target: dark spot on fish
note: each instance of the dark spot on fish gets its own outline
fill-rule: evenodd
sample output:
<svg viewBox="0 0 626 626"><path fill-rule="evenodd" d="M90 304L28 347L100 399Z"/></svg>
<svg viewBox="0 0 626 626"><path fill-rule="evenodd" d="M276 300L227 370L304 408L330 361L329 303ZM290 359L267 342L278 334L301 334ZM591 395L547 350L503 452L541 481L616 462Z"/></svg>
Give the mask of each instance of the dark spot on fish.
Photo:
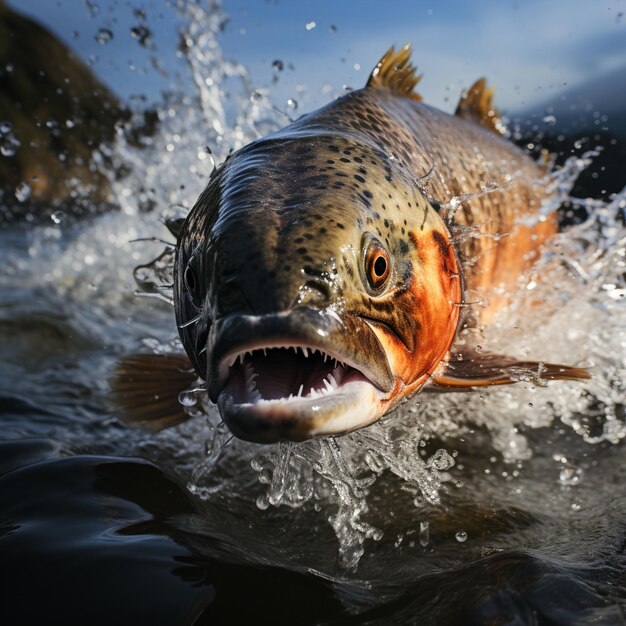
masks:
<svg viewBox="0 0 626 626"><path fill-rule="evenodd" d="M403 240L399 240L398 247L401 254L406 255L409 251L409 247L407 243Z"/></svg>
<svg viewBox="0 0 626 626"><path fill-rule="evenodd" d="M388 228L389 228L389 223L388 219L384 219L384 223L383 221L385 227Z"/></svg>
<svg viewBox="0 0 626 626"><path fill-rule="evenodd" d="M367 190L363 190L363 194L366 198L370 199L373 197L370 191L366 189Z"/></svg>
<svg viewBox="0 0 626 626"><path fill-rule="evenodd" d="M336 223L337 228L342 229L342 230L346 228L345 227L344 224L338 222L337 225Z"/></svg>
<svg viewBox="0 0 626 626"><path fill-rule="evenodd" d="M350 159L343 157L339 159L341 160L340 161L344 163L349 163L350 161Z"/></svg>
<svg viewBox="0 0 626 626"><path fill-rule="evenodd" d="M361 183L365 183L365 179L362 176L358 175L354 175L354 178Z"/></svg>
<svg viewBox="0 0 626 626"><path fill-rule="evenodd" d="M303 247L301 247L297 249L297 252L300 254L306 254L307 252L307 248Z"/></svg>
<svg viewBox="0 0 626 626"><path fill-rule="evenodd" d="M444 260L448 260L447 259L450 253L449 245L444 235L437 231L432 231L432 237L434 242L438 248L440 253Z"/></svg>

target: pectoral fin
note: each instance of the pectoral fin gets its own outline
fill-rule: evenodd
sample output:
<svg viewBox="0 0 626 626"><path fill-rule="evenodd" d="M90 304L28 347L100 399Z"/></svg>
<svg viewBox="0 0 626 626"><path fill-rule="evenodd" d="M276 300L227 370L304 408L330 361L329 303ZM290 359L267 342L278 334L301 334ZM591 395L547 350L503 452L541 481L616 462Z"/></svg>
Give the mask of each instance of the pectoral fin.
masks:
<svg viewBox="0 0 626 626"><path fill-rule="evenodd" d="M555 380L573 380L577 381L591 379L588 369L556 364L532 361L522 361L502 355L469 351L452 352L443 375L433 376L431 390L438 391L442 390L451 391L470 391L474 388L496 385L512 384L517 382L530 381L541 384L542 381Z"/></svg>
<svg viewBox="0 0 626 626"><path fill-rule="evenodd" d="M127 424L158 430L184 422L190 418L179 402L179 394L193 385L198 378L189 359L182 355L168 355L138 354L121 359L110 382L112 390L111 402L114 410Z"/></svg>

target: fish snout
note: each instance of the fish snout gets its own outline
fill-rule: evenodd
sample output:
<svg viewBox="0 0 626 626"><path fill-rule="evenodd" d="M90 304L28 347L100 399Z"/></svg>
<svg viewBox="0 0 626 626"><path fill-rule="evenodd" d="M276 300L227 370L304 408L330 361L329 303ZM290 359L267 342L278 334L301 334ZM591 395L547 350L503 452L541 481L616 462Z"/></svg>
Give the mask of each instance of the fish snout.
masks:
<svg viewBox="0 0 626 626"><path fill-rule="evenodd" d="M305 439L319 434L345 432L380 415L381 408L395 388L395 379L381 344L368 325L358 317L329 308L322 309L306 306L297 306L287 311L262 315L232 315L219 319L212 325L207 342L208 361L207 388L211 400L217 403L222 417L234 434L241 438L259 442Z"/></svg>

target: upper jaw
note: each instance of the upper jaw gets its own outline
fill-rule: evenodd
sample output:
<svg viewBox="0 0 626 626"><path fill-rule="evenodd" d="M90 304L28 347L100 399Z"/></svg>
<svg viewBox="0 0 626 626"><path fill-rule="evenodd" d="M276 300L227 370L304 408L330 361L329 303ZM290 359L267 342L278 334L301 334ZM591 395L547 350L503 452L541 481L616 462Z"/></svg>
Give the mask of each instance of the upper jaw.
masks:
<svg viewBox="0 0 626 626"><path fill-rule="evenodd" d="M381 408L393 390L395 381L383 348L370 326L356 316L340 314L333 310L299 307L286 312L260 316L234 315L215 321L208 339L208 372L207 383L210 399L217 403L223 418L234 433L241 438L259 442L271 442L281 440L300 440L318 435L345 432L374 421L383 412Z"/></svg>

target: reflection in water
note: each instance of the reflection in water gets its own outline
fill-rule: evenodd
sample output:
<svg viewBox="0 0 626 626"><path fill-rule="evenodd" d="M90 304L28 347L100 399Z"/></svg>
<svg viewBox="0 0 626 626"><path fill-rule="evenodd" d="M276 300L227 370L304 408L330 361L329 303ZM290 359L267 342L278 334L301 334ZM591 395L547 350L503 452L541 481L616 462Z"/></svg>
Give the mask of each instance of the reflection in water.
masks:
<svg viewBox="0 0 626 626"><path fill-rule="evenodd" d="M59 218L30 230L14 227L0 233L4 288L0 294L3 438L0 518L2 561L11 573L4 606L33 611L33 622L47 612L77 622L97 606L103 622L144 621L149 607L156 623L247 623L260 617L279 623L501 623L624 624L626 499L623 453L625 427L624 192L603 200L578 200L589 192L571 187L582 168L592 172L599 157L581 157L595 145L582 144L575 157L554 171L561 199L575 205L568 228L551 243L536 270L521 280L517 300L484 335L483 349L526 357L549 353L552 360L592 365L592 381L539 387L535 380L478 394L421 394L383 422L345 437L261 448L231 438L201 392L189 403L199 418L154 435L125 428L109 413L107 377L120 354L178 350L171 307L159 299L136 299L131 268L154 257L159 245L128 240L150 236L172 239L158 218L186 214L214 166L206 144L219 162L233 149L280 126L285 120L251 84L242 65L223 59L216 39L224 14L180 3L181 16L189 25L181 41L197 91L168 94L158 112L158 131L137 144L121 129L101 165L119 210L78 222ZM16 602L30 588L45 595L41 605ZM142 457L151 461L124 460L96 455ZM158 278L167 283L167 262Z"/></svg>

